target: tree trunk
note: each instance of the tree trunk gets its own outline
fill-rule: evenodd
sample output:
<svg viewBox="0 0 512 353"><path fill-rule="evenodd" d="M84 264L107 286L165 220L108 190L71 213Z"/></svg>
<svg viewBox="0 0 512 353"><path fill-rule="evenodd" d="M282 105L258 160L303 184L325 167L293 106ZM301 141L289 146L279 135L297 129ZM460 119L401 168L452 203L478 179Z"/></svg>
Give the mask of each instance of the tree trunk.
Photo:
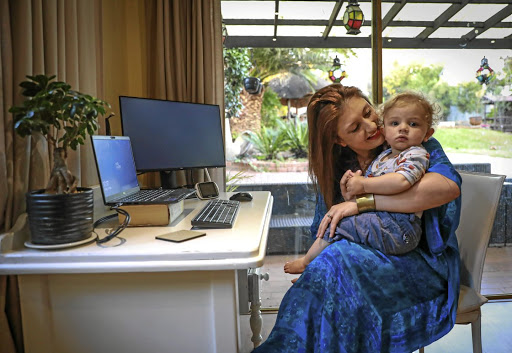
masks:
<svg viewBox="0 0 512 353"><path fill-rule="evenodd" d="M54 149L53 158L53 167L51 172L50 179L47 185L45 193L54 194L75 193L77 188L78 180L69 170L67 164L67 153L65 149L60 147Z"/></svg>
<svg viewBox="0 0 512 353"><path fill-rule="evenodd" d="M231 132L238 135L245 131L249 130L255 132L259 132L261 128L261 110L263 98L264 89L262 89L260 93L256 94L249 94L244 88L240 96L243 104L243 108L239 116L240 117L234 117L230 119L230 124Z"/></svg>

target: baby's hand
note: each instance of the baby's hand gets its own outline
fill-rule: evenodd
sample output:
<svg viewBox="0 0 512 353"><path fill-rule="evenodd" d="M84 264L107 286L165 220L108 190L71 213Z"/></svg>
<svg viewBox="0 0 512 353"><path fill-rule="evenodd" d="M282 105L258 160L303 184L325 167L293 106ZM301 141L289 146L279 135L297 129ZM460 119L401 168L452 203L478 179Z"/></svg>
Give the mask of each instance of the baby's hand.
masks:
<svg viewBox="0 0 512 353"><path fill-rule="evenodd" d="M356 175L355 173L350 170L347 171L346 179L347 181L351 178Z"/></svg>
<svg viewBox="0 0 512 353"><path fill-rule="evenodd" d="M340 187L343 198L347 201L352 199L355 195L356 194L348 193L347 190L347 185L348 181L355 177L362 175L362 171L360 170L356 171L355 173L350 170L347 170L343 176L340 181Z"/></svg>
<svg viewBox="0 0 512 353"><path fill-rule="evenodd" d="M359 175L355 175L348 179L346 184L347 196L351 198L361 194L365 194L364 185L365 178Z"/></svg>

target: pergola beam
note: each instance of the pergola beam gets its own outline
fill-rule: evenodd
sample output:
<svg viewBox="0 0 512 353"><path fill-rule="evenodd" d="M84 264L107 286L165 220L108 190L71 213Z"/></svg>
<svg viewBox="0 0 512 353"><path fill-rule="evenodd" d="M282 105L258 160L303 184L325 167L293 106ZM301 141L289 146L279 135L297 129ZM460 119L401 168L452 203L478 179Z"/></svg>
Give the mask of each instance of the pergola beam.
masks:
<svg viewBox="0 0 512 353"><path fill-rule="evenodd" d="M509 4L511 0L472 0L471 3L474 4ZM441 3L446 4L448 0L407 0L408 3L429 3L434 4ZM382 0L381 3L399 3L403 0ZM371 0L358 0L358 2L363 3L368 3L373 1ZM461 3L465 0L453 0L449 3ZM311 2L311 0L293 0L296 2ZM271 1L276 1L274 0L256 0L260 2ZM322 0L329 2L335 2L339 0ZM226 2L233 1L241 1L239 0L221 0Z"/></svg>
<svg viewBox="0 0 512 353"><path fill-rule="evenodd" d="M484 27L480 29L474 29L470 32L462 37L464 39L468 41L474 40L477 36L481 34L487 30L496 26L500 22L512 14L512 4L510 4L504 8L491 17L486 21L484 23Z"/></svg>
<svg viewBox="0 0 512 353"><path fill-rule="evenodd" d="M395 3L388 12L382 21L382 30L383 32L388 25L400 11L405 5L407 2L406 0L403 0L399 3Z"/></svg>
<svg viewBox="0 0 512 353"><path fill-rule="evenodd" d="M273 40L276 40L277 38L278 19L279 13L279 0L275 0L275 5L274 22L274 31Z"/></svg>
<svg viewBox="0 0 512 353"><path fill-rule="evenodd" d="M452 17L468 4L469 0L465 0L460 4L453 4L438 17L434 21L433 26L428 26L416 37L420 39L425 39L429 37L432 33L445 24Z"/></svg>
<svg viewBox="0 0 512 353"><path fill-rule="evenodd" d="M344 23L341 21L336 21L336 19L340 11L343 4L343 0L338 0L333 9L331 13L330 18L322 36L325 40L327 38L335 22L341 22L342 25Z"/></svg>
<svg viewBox="0 0 512 353"><path fill-rule="evenodd" d="M223 19L224 23L227 25L257 25L261 26L268 25L266 26L274 25L274 19ZM301 20L279 19L279 25L294 26L328 26L330 21L324 20ZM403 20L397 21L393 20L386 25L392 27L433 27L436 25L435 21L409 21ZM444 23L441 27L462 27L483 28L485 23L484 22L464 21L450 21ZM501 22L494 25L494 28L512 28L512 22ZM343 20L335 20L332 26L343 26ZM365 20L362 26L371 26L371 21Z"/></svg>
<svg viewBox="0 0 512 353"><path fill-rule="evenodd" d="M317 37L278 37L277 41L273 41L271 36L227 36L225 43L225 47L229 48L240 47L257 47L280 48L371 48L371 44L370 37L329 37L325 40L321 40ZM383 48L412 49L459 49L463 48L470 49L508 49L512 48L512 39L510 38L492 40L490 39L475 39L467 43L459 38L455 39L449 38L428 38L424 40L416 38L402 38L388 37L383 42Z"/></svg>
<svg viewBox="0 0 512 353"><path fill-rule="evenodd" d="M449 49L463 48L486 49L508 49L512 48L510 35L505 36L497 34L499 38L483 38L479 36L490 28L512 29L512 21L506 22L502 21L512 14L512 0L374 0L383 3L393 4L380 23L382 31L386 28L414 27L418 29L419 34L414 38L409 38L407 33L403 35L408 38L398 37L388 37L384 38L383 48L416 48ZM268 16L264 19L240 19L228 18L222 19L227 27L246 26L264 26L273 28L273 36L269 37L244 35L240 36L229 36L224 44L228 47L295 47L324 48L370 48L372 43L370 37L365 38L360 35L349 38L342 34L337 37L332 37L333 27L344 27L342 19L337 19L346 0L324 0L332 3L329 19L308 19L307 12L302 19L285 19L279 15L279 0L248 0L247 2L273 1L275 5L275 11L273 19ZM406 4L446 4L451 3L438 17L431 21L419 20L394 20ZM468 21L449 21L469 4L507 4L484 22ZM305 26L313 28L312 32L300 37L281 37L277 35L279 26ZM457 28L463 30L466 35L448 38L430 38L439 28ZM375 24L371 21L365 20L362 25L367 29L372 26L372 34ZM361 3L371 2L373 12L373 0L357 0ZM231 0L220 0L227 3ZM274 42L269 44L269 38Z"/></svg>
<svg viewBox="0 0 512 353"><path fill-rule="evenodd" d="M383 29L382 25L381 6L381 0L374 0L372 3L372 33L370 37L372 52L372 98L374 104L381 104L383 101L383 83L382 60L382 51L383 47L382 34Z"/></svg>

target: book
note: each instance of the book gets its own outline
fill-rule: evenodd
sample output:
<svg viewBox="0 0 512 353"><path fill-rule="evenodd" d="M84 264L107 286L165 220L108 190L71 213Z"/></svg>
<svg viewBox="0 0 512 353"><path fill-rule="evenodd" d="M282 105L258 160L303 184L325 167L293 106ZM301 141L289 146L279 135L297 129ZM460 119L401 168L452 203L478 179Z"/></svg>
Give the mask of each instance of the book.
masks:
<svg viewBox="0 0 512 353"><path fill-rule="evenodd" d="M122 205L120 208L126 211L130 216L130 222L128 226L167 226L175 220L184 211L184 199L178 202L170 204L159 204L137 205ZM125 216L119 213L119 223L124 222Z"/></svg>

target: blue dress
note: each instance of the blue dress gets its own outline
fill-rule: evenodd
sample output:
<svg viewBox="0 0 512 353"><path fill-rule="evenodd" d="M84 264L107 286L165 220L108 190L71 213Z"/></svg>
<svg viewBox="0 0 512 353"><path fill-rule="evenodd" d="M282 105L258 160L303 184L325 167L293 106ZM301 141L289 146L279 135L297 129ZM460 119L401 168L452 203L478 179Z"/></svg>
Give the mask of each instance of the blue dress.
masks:
<svg viewBox="0 0 512 353"><path fill-rule="evenodd" d="M267 340L254 351L258 353L267 352L323 352L373 353L378 352L410 352L434 342L449 332L455 323L459 286L459 254L455 232L460 218L460 197L448 204L425 211L423 215L423 236L418 247L407 254L398 256L386 255L372 248L343 239L327 247L316 259L312 261L294 285L288 290L281 303L275 325ZM461 185L460 175L454 170L437 140L432 138L424 144L431 157L428 172L435 172L443 175ZM323 199L319 199L313 224L311 229L314 236L326 209Z"/></svg>

